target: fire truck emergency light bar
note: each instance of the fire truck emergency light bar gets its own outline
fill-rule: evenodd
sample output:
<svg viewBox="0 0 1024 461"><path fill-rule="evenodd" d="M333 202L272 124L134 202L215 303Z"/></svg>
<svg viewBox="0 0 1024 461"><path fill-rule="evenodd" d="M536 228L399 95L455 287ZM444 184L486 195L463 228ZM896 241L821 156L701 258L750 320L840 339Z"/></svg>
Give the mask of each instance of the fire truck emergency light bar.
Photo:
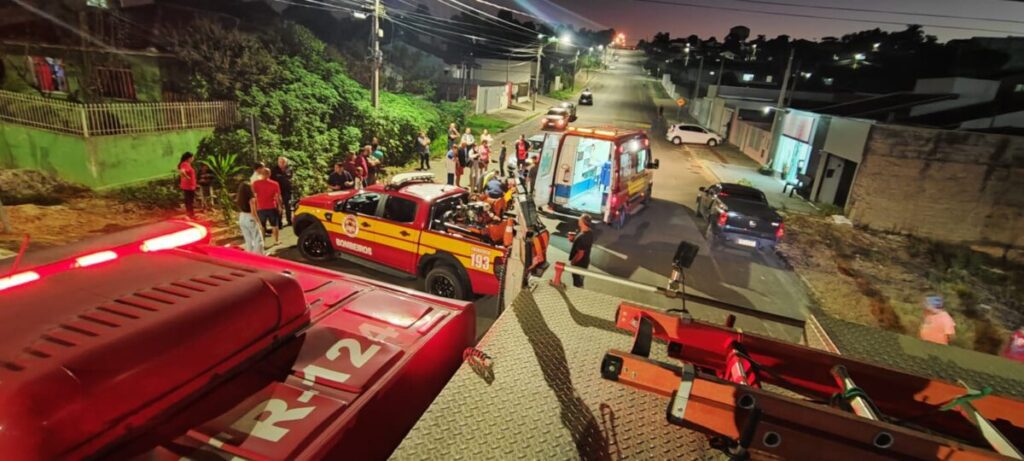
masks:
<svg viewBox="0 0 1024 461"><path fill-rule="evenodd" d="M18 269L14 267L11 274L0 277L0 291L2 291L37 281L49 275L70 270L94 266L120 258L127 255L162 251L181 247L207 240L209 235L208 229L204 226L194 223L182 221L169 221L162 226L168 229L159 235L150 236L128 244L107 248L70 258L63 258L37 265L26 270L12 272Z"/></svg>

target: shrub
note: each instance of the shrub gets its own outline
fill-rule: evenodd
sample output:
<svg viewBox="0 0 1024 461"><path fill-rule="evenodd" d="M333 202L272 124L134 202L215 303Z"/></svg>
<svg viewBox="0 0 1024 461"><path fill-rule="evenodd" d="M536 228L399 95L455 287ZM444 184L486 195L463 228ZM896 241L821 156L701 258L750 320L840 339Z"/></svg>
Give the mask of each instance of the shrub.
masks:
<svg viewBox="0 0 1024 461"><path fill-rule="evenodd" d="M135 203L149 208L162 209L176 209L182 204L182 193L175 178L167 178L133 185L116 189L111 193L119 200L126 203Z"/></svg>

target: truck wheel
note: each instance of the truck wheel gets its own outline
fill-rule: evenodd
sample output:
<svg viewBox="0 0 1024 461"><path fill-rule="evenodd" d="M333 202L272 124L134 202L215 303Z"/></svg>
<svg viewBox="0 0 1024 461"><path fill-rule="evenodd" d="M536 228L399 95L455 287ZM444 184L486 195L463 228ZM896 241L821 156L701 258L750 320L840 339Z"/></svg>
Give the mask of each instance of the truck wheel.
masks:
<svg viewBox="0 0 1024 461"><path fill-rule="evenodd" d="M324 261L333 258L334 254L329 237L324 229L319 225L311 225L302 231L299 237L298 244L299 251L305 259L312 261Z"/></svg>
<svg viewBox="0 0 1024 461"><path fill-rule="evenodd" d="M652 199L653 190L653 186L648 186L643 200L642 203L646 205L650 203Z"/></svg>
<svg viewBox="0 0 1024 461"><path fill-rule="evenodd" d="M434 266L427 274L424 280L424 285L425 291L431 294L447 298L456 299L465 299L468 289L458 275L456 270L447 264Z"/></svg>
<svg viewBox="0 0 1024 461"><path fill-rule="evenodd" d="M681 138L677 136L672 139L672 143L677 146L682 144L682 142Z"/></svg>

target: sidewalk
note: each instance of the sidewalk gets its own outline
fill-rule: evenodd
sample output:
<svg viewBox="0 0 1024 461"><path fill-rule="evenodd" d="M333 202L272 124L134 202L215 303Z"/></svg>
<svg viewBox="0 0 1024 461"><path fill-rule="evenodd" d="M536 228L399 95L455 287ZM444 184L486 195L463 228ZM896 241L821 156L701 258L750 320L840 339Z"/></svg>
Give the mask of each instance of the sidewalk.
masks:
<svg viewBox="0 0 1024 461"><path fill-rule="evenodd" d="M774 174L770 176L758 172L760 165L730 144L722 144L715 147L700 145L692 145L685 147L701 162L703 167L720 182L739 183L746 183L764 192L770 204L779 210L813 213L818 210L812 204L795 194L783 193L784 182Z"/></svg>

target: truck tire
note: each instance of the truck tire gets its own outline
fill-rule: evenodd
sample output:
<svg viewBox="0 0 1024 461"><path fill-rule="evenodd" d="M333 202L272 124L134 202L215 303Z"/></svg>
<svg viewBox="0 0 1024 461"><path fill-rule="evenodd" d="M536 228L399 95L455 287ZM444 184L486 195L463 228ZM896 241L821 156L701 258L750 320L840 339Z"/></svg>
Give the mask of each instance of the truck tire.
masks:
<svg viewBox="0 0 1024 461"><path fill-rule="evenodd" d="M334 258L334 251L331 245L329 236L325 230L321 225L308 225L300 234L298 241L298 247L301 254L304 258L310 261L321 262Z"/></svg>
<svg viewBox="0 0 1024 461"><path fill-rule="evenodd" d="M429 270L424 279L424 291L434 295L454 299L458 299L462 300L467 299L469 288L465 282L460 278L456 270L448 264L439 264Z"/></svg>

